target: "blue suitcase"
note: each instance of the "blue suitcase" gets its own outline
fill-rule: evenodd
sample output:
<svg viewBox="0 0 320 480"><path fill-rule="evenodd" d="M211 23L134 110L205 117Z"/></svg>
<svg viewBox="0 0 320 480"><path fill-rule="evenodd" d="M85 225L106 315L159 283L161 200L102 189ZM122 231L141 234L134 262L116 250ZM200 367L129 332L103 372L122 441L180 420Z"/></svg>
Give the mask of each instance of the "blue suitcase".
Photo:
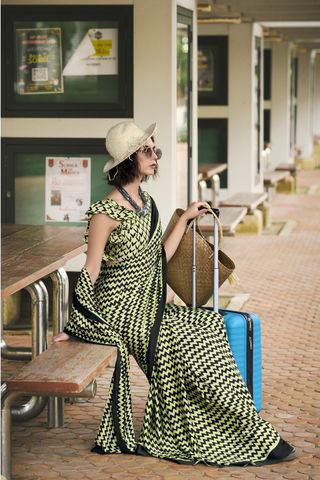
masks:
<svg viewBox="0 0 320 480"><path fill-rule="evenodd" d="M260 412L262 408L262 375L261 352L261 332L260 319L254 314L221 309L218 310L218 289L219 285L218 278L219 273L218 266L218 254L217 250L218 240L218 231L216 218L214 216L214 279L213 283L214 287L213 298L213 311L219 312L224 318L230 347L240 372L253 398L257 411ZM196 245L195 236L196 229L194 223L193 236L193 287L196 284L195 245ZM193 306L196 306L195 289L193 288ZM212 209L218 218L220 211L217 209Z"/></svg>

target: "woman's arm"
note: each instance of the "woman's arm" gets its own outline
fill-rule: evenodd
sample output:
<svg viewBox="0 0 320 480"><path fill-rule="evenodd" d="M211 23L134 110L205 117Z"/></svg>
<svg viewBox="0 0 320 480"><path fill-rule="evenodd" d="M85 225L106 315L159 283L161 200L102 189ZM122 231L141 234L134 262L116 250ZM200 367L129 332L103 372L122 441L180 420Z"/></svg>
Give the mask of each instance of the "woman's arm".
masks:
<svg viewBox="0 0 320 480"><path fill-rule="evenodd" d="M199 207L203 206L207 209L211 207L205 202L193 202L189 207L183 214L179 219L172 232L164 243L166 254L167 261L168 263L176 251L184 233L187 225L188 221L197 217L202 214L206 213L205 209L199 211Z"/></svg>
<svg viewBox="0 0 320 480"><path fill-rule="evenodd" d="M85 266L91 280L93 286L96 281L100 271L101 262L104 250L110 234L121 222L113 219L105 214L95 214L92 218L90 224L88 241L87 258Z"/></svg>
<svg viewBox="0 0 320 480"><path fill-rule="evenodd" d="M92 218L90 224L88 241L87 258L85 266L87 270L93 286L99 274L104 249L110 234L121 222L113 219L105 214L95 214ZM51 345L61 341L65 341L69 340L69 336L65 332L61 332L52 338Z"/></svg>

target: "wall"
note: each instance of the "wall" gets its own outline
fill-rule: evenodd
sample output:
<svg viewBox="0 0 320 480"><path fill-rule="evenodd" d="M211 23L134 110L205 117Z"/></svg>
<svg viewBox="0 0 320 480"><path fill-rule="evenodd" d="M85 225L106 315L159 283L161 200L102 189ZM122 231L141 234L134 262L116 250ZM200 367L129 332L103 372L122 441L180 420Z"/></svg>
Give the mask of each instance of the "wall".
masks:
<svg viewBox="0 0 320 480"><path fill-rule="evenodd" d="M255 185L254 144L254 65L253 61L255 36L262 37L262 28L258 24L220 25L201 24L198 28L199 35L229 35L229 73L228 77L229 89L228 95L229 99L228 106L204 106L198 107L198 118L228 118L228 189L221 190L220 195L221 200L241 191L246 192L263 192L262 171L262 164L260 174L260 181ZM263 103L262 101L260 121L261 126L260 135L260 145L263 146ZM261 74L262 72L262 62L261 60ZM261 47L263 52L263 41Z"/></svg>
<svg viewBox="0 0 320 480"><path fill-rule="evenodd" d="M195 0L107 0L95 0L94 4L134 4L134 120L142 129L157 121L158 127L156 142L164 152L160 164L160 178L154 183L151 179L145 188L154 197L159 209L164 229L176 207L176 20L177 4L193 11L193 28L194 36L193 51L194 55L193 70L193 77L197 79L197 33L196 4ZM2 123L2 137L34 137L34 131L40 137L104 138L109 128L117 123L127 119L73 119L45 118L37 119L3 118ZM64 0L51 1L47 0L3 0L2 5L36 5L65 4ZM197 200L197 148L193 148L192 186L192 200ZM197 147L197 96L193 94L193 145ZM91 4L90 0L70 0L66 3L76 5ZM77 262L73 261L72 270Z"/></svg>
<svg viewBox="0 0 320 480"><path fill-rule="evenodd" d="M316 57L318 58L315 58L315 69L314 90L314 117L313 130L313 134L317 136L320 136L320 57Z"/></svg>
<svg viewBox="0 0 320 480"><path fill-rule="evenodd" d="M290 67L290 59L292 43L283 41L281 42L271 42L272 55L271 100L271 149L272 153L271 158L271 168L274 169L279 163L293 162L293 158L290 158Z"/></svg>
<svg viewBox="0 0 320 480"><path fill-rule="evenodd" d="M311 70L310 66L311 60L311 53L309 49L306 53L298 53L298 84L297 107L297 148L301 149L301 158L307 158L312 154L313 148L313 142L310 121L310 84L311 80L310 76Z"/></svg>

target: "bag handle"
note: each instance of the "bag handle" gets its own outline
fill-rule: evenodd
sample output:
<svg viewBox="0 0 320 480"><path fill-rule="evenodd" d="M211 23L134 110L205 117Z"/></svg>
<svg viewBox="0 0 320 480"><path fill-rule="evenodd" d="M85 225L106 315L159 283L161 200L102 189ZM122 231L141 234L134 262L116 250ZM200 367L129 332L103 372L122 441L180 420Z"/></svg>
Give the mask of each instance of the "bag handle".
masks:
<svg viewBox="0 0 320 480"><path fill-rule="evenodd" d="M223 242L223 234L221 224L218 217L217 216L211 208L206 210L211 213L214 217L216 221L216 225L218 226L218 250L220 250ZM199 232L201 236L205 239L204 235L202 233L201 228L199 228L200 215L191 222L189 224L186 229L185 233L186 235L195 223L198 228Z"/></svg>

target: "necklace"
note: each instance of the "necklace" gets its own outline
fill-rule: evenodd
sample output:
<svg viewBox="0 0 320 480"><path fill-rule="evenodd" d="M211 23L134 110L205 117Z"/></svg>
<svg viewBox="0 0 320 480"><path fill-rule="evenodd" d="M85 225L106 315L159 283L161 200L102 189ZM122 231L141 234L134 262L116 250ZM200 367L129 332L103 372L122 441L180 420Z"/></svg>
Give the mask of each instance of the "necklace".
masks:
<svg viewBox="0 0 320 480"><path fill-rule="evenodd" d="M116 186L117 189L122 196L134 207L137 212L137 213L141 214L145 216L149 214L149 206L146 198L143 191L139 185L139 195L143 202L143 208L140 207L124 188L120 186Z"/></svg>

